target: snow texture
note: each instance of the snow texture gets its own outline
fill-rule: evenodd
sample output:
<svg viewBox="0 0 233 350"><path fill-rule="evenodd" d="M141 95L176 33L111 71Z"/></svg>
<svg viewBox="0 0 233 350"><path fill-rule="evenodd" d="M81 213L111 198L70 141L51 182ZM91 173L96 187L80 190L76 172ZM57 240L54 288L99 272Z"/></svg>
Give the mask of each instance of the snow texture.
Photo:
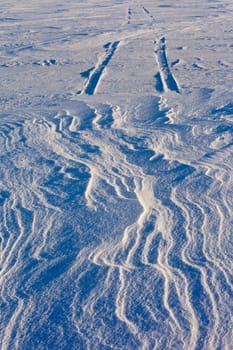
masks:
<svg viewBox="0 0 233 350"><path fill-rule="evenodd" d="M0 15L0 104L0 242L1 246L0 295L0 350L232 350L233 310L232 242L233 226L233 7L232 1L202 0L141 0L65 0L1 0Z"/></svg>

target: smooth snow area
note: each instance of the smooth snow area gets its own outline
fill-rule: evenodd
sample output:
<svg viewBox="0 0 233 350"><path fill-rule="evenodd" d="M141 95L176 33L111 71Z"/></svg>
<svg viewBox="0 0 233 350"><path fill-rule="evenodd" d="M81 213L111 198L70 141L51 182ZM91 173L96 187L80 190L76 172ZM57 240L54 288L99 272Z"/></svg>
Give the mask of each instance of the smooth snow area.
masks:
<svg viewBox="0 0 233 350"><path fill-rule="evenodd" d="M229 0L105 0L101 1L91 0L1 0L0 11L0 226L1 258L0 285L0 350L233 350L233 333L233 134L233 2Z"/></svg>

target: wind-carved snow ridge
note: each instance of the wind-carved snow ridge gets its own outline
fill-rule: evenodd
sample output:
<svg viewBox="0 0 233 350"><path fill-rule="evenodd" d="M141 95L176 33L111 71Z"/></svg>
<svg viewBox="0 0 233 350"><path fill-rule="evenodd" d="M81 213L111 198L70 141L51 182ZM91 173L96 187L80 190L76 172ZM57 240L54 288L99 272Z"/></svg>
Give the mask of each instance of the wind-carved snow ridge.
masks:
<svg viewBox="0 0 233 350"><path fill-rule="evenodd" d="M143 5L138 1L68 1L44 0L37 2L3 1L0 24L1 35L0 56L1 83L0 150L0 350L7 350L216 350L232 350L233 277L232 273L233 145L232 54L232 6L227 2L198 1L193 4L187 0L175 4L145 0ZM102 56L95 50L104 44ZM152 45L155 36L161 39Z"/></svg>

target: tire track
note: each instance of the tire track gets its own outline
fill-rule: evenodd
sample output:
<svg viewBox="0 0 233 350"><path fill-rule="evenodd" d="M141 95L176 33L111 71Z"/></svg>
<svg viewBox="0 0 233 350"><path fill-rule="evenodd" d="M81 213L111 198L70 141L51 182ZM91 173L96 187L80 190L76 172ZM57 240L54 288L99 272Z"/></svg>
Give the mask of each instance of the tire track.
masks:
<svg viewBox="0 0 233 350"><path fill-rule="evenodd" d="M157 41L154 42L155 46L154 53L155 51L155 55L159 69L158 77L159 85L159 90L162 91L173 91L177 93L180 93L178 85L174 76L173 75L169 66L166 51L166 40L164 36ZM162 81L162 86L161 84Z"/></svg>
<svg viewBox="0 0 233 350"><path fill-rule="evenodd" d="M104 45L105 51L105 53L104 57L102 57L94 68L87 71L88 77L88 78L83 91L78 91L77 94L81 94L84 93L88 95L94 95L99 84L102 78L104 72L107 66L112 58L120 43L120 41L114 41L116 42L111 42Z"/></svg>

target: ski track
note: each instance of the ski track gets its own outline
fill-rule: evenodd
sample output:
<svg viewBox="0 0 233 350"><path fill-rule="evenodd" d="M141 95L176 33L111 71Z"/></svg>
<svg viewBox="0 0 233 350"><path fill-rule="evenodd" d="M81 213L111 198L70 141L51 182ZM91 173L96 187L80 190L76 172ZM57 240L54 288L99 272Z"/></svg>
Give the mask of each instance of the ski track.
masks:
<svg viewBox="0 0 233 350"><path fill-rule="evenodd" d="M106 74L107 67L114 63L120 79L128 79L133 86L135 79L119 74L123 65L114 54L126 43L132 45L130 38L137 34L127 26L128 33L105 33L94 39L95 48L107 37L114 37L104 45L105 53L100 56L96 65L81 72L81 78L85 80L83 89L74 94L76 79L70 89L70 96L62 100L55 95L47 95L48 105L30 105L26 108L1 111L0 126L1 165L0 172L0 350L108 350L112 349L169 350L231 350L233 322L232 227L233 194L232 187L233 156L232 95L224 87L200 84L195 74L207 74L206 79L213 77L207 68L198 70L193 66L187 74L180 58L169 65L165 38L158 33L154 51L158 70L150 94L116 92L117 80L112 82L112 91L103 92L104 84L114 70L113 65ZM154 71L153 41L156 19L147 8L159 9L148 1L145 5L135 2L128 6L115 5L121 19L127 9L127 22L131 25L135 6L152 19L151 29L136 40L143 67ZM37 60L25 58L33 69L56 69L53 78L64 68L46 47L44 54L45 59ZM15 25L17 4L1 21L1 25ZM12 74L22 61L18 58L10 64L0 66ZM72 16L68 9L57 3L56 13ZM219 74L219 58L223 51L216 51L216 65L213 74ZM89 16L93 1L79 7ZM181 76L179 69L189 77L180 88ZM107 13L108 3L104 9L100 6L96 9L99 15ZM150 50L151 41L151 61L146 58L143 48ZM94 59L84 56L82 68ZM171 9L172 5L159 5L163 9ZM54 13L54 4L51 0L49 10ZM172 74L176 66L178 79ZM190 2L184 1L186 10ZM207 50L206 61L211 56ZM191 75L195 78L191 85Z"/></svg>

